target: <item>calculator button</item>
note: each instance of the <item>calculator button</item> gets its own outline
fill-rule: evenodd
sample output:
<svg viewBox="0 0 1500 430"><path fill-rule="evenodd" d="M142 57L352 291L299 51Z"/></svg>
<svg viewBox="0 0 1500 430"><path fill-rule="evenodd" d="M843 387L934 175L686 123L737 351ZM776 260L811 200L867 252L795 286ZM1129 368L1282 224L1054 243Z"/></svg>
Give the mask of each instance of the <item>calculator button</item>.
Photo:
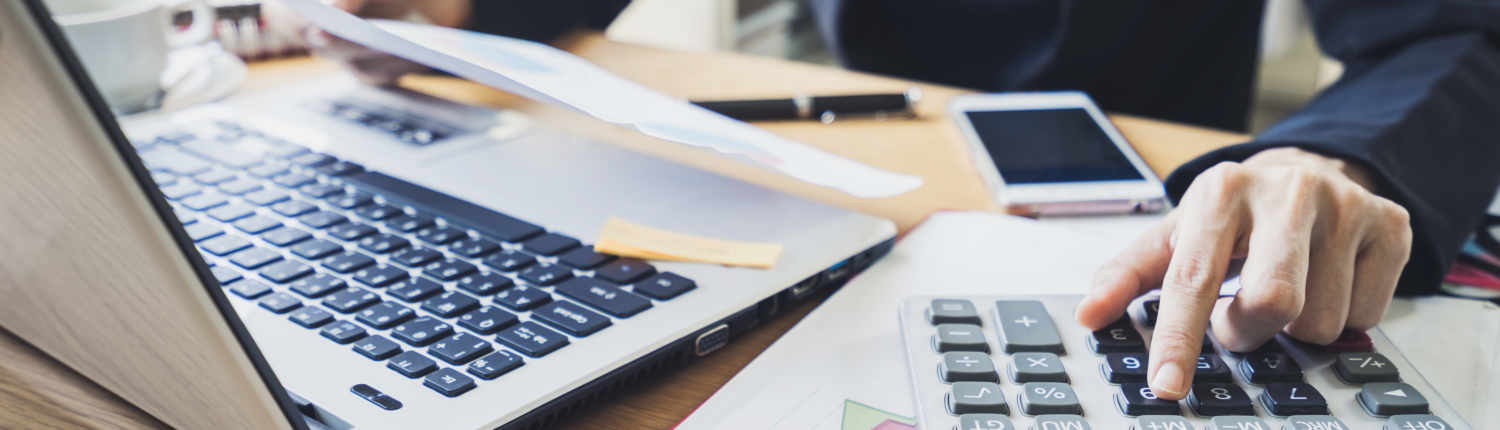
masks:
<svg viewBox="0 0 1500 430"><path fill-rule="evenodd" d="M956 382L952 384L951 390L946 397L946 405L949 413L956 415L984 413L1005 415L1009 413L1009 409L1000 386L991 382Z"/></svg>
<svg viewBox="0 0 1500 430"><path fill-rule="evenodd" d="M1056 382L1065 383L1069 382L1069 378L1061 361L1054 353L1017 353L1012 356L1013 362L1009 369L1011 378L1015 383L1022 384L1032 382Z"/></svg>
<svg viewBox="0 0 1500 430"><path fill-rule="evenodd" d="M1303 372L1299 364L1284 353L1252 353L1245 355L1240 363L1240 369L1246 380L1257 385L1276 382L1303 382Z"/></svg>
<svg viewBox="0 0 1500 430"><path fill-rule="evenodd" d="M1054 324L1040 301L997 301L995 305L1002 339L1002 349L1005 353L1030 352L1049 352L1057 354L1066 353Z"/></svg>
<svg viewBox="0 0 1500 430"><path fill-rule="evenodd" d="M964 430L1016 430L1007 416L1002 414L967 414L959 416L959 429Z"/></svg>
<svg viewBox="0 0 1500 430"><path fill-rule="evenodd" d="M1349 429L1349 427L1333 416L1320 414L1316 415L1305 415L1289 416L1283 430L1340 430Z"/></svg>
<svg viewBox="0 0 1500 430"><path fill-rule="evenodd" d="M1273 415L1280 416L1309 415L1322 415L1328 413L1328 404L1325 398L1310 384L1299 382L1293 383L1269 383L1265 385L1264 390L1260 397L1262 405Z"/></svg>
<svg viewBox="0 0 1500 430"><path fill-rule="evenodd" d="M372 335L354 343L353 349L357 352L373 360L383 360L402 352L402 348L394 342L380 335Z"/></svg>
<svg viewBox="0 0 1500 430"><path fill-rule="evenodd" d="M568 345L570 342L567 337L550 329L546 328L535 322L527 321L513 327L501 331L496 339L502 343L532 357L542 357Z"/></svg>
<svg viewBox="0 0 1500 430"><path fill-rule="evenodd" d="M1366 411L1377 416L1385 416L1407 414L1429 414L1428 403L1424 396L1408 384L1387 382L1366 383L1357 398Z"/></svg>
<svg viewBox="0 0 1500 430"><path fill-rule="evenodd" d="M1121 413L1128 416L1167 415L1180 415L1181 411L1178 402L1158 399L1146 383L1128 383L1120 385L1120 392L1116 394L1115 399ZM1194 430L1189 427L1187 430Z"/></svg>
<svg viewBox="0 0 1500 430"><path fill-rule="evenodd" d="M932 338L933 346L937 352L970 351L988 353L990 349L982 331L982 328L976 325L964 324L940 324L937 328L937 332Z"/></svg>
<svg viewBox="0 0 1500 430"><path fill-rule="evenodd" d="M441 320L431 317L424 316L402 324L394 328L391 333L393 337L415 346L425 346L432 343L453 333L452 327Z"/></svg>
<svg viewBox="0 0 1500 430"><path fill-rule="evenodd" d="M947 382L971 381L984 382L998 382L998 375L994 367L993 362L987 354L968 352L948 352L943 354L943 361L940 369L943 380Z"/></svg>
<svg viewBox="0 0 1500 430"><path fill-rule="evenodd" d="M929 323L934 325L943 324L966 324L981 325L981 321L975 308L971 301L967 300L943 299L934 299L926 313L927 318Z"/></svg>
<svg viewBox="0 0 1500 430"><path fill-rule="evenodd" d="M1091 430L1090 426L1081 416L1073 415L1045 415L1035 417L1035 422L1031 430Z"/></svg>
<svg viewBox="0 0 1500 430"><path fill-rule="evenodd" d="M1146 346L1143 338L1127 318L1123 318L1118 321L1100 330L1092 332L1088 339L1089 348L1096 354L1101 354L1131 352L1146 352Z"/></svg>
<svg viewBox="0 0 1500 430"><path fill-rule="evenodd" d="M1100 365L1105 378L1111 384L1132 383L1145 383L1147 376L1148 355L1144 353L1112 353L1106 355L1105 363Z"/></svg>
<svg viewBox="0 0 1500 430"><path fill-rule="evenodd" d="M1189 405L1200 416L1242 415L1251 416L1255 414L1252 400L1238 385L1231 383L1202 383L1193 385L1187 400Z"/></svg>
<svg viewBox="0 0 1500 430"><path fill-rule="evenodd" d="M406 351L395 356L387 363L387 367L409 378L415 379L436 370L438 367L435 361L423 355L416 351Z"/></svg>
<svg viewBox="0 0 1500 430"><path fill-rule="evenodd" d="M433 344L429 349L429 353L449 363L456 365L463 365L494 350L493 346L487 341L469 333L457 333L440 340Z"/></svg>
<svg viewBox="0 0 1500 430"><path fill-rule="evenodd" d="M1164 416L1141 416L1136 419L1133 425L1133 430L1195 430L1193 425L1184 418L1180 416L1170 415Z"/></svg>
<svg viewBox="0 0 1500 430"><path fill-rule="evenodd" d="M509 351L500 350L490 354L474 361L469 364L467 372L486 380L492 380L522 366L524 363L523 359L518 355Z"/></svg>
<svg viewBox="0 0 1500 430"><path fill-rule="evenodd" d="M1249 416L1219 416L1211 418L1209 426L1204 430L1274 430L1260 419ZM1330 430L1339 430L1337 429L1327 429Z"/></svg>
<svg viewBox="0 0 1500 430"><path fill-rule="evenodd" d="M1195 369L1193 381L1197 383L1228 383L1233 382L1230 369L1225 364L1218 356L1211 354L1203 354L1199 356Z"/></svg>
<svg viewBox="0 0 1500 430"><path fill-rule="evenodd" d="M334 341L340 344L347 344L358 340L366 336L367 332L363 328L348 321L337 321L332 324L324 327L319 333L324 337Z"/></svg>
<svg viewBox="0 0 1500 430"><path fill-rule="evenodd" d="M1395 415L1390 417L1383 430L1448 430L1452 428L1445 421L1438 417L1431 415Z"/></svg>
<svg viewBox="0 0 1500 430"><path fill-rule="evenodd" d="M1378 353L1344 353L1338 355L1334 368L1336 375L1346 383L1355 384L1361 384L1373 382L1401 382L1399 371L1387 358Z"/></svg>
<svg viewBox="0 0 1500 430"><path fill-rule="evenodd" d="M1327 345L1323 345L1318 347L1321 352L1329 354L1350 353L1360 352L1369 353L1374 351L1372 339L1364 331L1345 330L1341 334L1335 341Z"/></svg>
<svg viewBox="0 0 1500 430"><path fill-rule="evenodd" d="M1158 299L1146 300L1142 302L1142 307L1137 311L1136 316L1137 320L1145 327L1154 327L1159 312L1160 300Z"/></svg>
<svg viewBox="0 0 1500 430"><path fill-rule="evenodd" d="M1019 396L1021 409L1024 414L1034 416L1039 415L1062 414L1078 415L1082 414L1082 409L1074 392L1067 384L1059 383L1027 383L1021 387L1022 392Z"/></svg>

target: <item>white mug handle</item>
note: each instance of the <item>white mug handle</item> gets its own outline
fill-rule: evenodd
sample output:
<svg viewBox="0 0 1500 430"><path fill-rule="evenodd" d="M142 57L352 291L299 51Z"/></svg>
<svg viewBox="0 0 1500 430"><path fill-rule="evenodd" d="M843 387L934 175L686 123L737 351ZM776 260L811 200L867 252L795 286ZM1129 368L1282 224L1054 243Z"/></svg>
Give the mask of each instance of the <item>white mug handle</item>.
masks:
<svg viewBox="0 0 1500 430"><path fill-rule="evenodd" d="M214 9L209 6L202 0L189 0L178 4L191 3L192 22L189 27L181 31L173 31L176 29L169 29L167 40L169 47L174 48L202 43L212 39L215 17Z"/></svg>

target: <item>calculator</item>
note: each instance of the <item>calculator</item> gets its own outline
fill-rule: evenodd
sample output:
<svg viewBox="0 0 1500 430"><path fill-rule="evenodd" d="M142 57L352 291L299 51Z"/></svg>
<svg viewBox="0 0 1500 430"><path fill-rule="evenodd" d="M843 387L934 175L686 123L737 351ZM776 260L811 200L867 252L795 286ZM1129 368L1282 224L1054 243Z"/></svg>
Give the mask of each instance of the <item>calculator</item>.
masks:
<svg viewBox="0 0 1500 430"><path fill-rule="evenodd" d="M1148 349L1160 296L1146 295L1133 301L1124 318L1101 330L1093 332L1077 324L1072 315L1082 296L1022 296L910 297L902 301L899 312L904 347L915 399L918 428L925 430L1465 430L1471 429L1377 328L1366 333L1346 332L1330 345L1308 344L1280 335L1257 350L1242 354L1228 351L1206 334L1189 396L1180 402L1158 399L1147 386Z"/></svg>

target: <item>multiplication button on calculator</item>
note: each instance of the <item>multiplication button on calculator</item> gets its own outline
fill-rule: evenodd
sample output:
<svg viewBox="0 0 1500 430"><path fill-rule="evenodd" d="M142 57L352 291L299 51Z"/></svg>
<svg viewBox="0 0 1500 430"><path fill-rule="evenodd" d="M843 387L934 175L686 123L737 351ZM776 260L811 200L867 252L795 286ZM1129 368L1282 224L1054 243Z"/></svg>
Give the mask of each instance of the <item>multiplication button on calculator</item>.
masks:
<svg viewBox="0 0 1500 430"><path fill-rule="evenodd" d="M1415 430L1471 430L1378 329L1365 333L1347 333L1331 345L1311 345L1280 336L1252 352L1228 352L1206 335L1187 398L1181 401L1160 400L1146 384L1152 328L1159 311L1156 296L1137 298L1120 321L1094 332L1077 325L1071 316L1082 296L992 296L988 297L913 297L903 300L899 313L904 347L914 391L918 427L925 430Z"/></svg>

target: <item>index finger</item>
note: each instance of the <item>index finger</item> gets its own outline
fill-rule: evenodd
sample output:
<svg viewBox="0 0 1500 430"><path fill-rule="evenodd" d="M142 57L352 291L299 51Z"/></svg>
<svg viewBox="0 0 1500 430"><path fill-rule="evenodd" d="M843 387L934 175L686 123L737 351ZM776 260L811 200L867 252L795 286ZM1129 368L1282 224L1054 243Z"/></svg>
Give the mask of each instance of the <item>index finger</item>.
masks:
<svg viewBox="0 0 1500 430"><path fill-rule="evenodd" d="M1149 385L1157 396L1165 400L1178 400L1187 396L1192 378L1192 372L1196 367L1206 326L1213 309L1239 233L1238 216L1223 216L1238 212L1213 210L1186 214L1180 218L1172 256L1163 281L1160 309L1152 336L1150 359Z"/></svg>

